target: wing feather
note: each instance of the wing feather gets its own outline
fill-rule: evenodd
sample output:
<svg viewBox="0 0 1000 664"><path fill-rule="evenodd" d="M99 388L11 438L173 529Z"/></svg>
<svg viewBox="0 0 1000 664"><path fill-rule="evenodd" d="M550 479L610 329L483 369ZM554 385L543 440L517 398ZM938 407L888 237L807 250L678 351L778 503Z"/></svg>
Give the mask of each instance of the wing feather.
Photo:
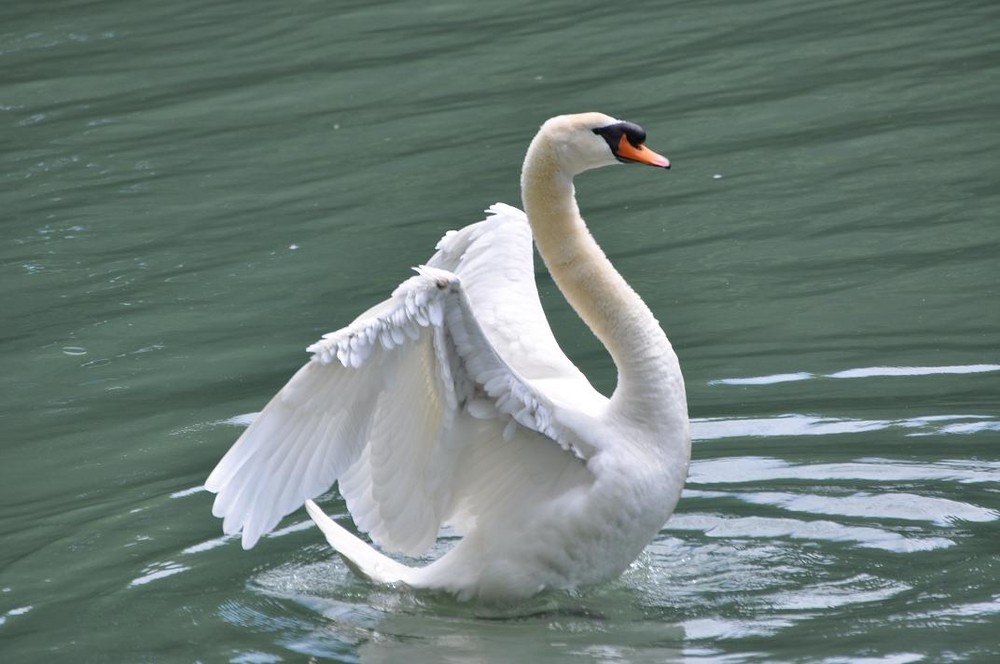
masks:
<svg viewBox="0 0 1000 664"><path fill-rule="evenodd" d="M558 347L543 314L534 282L530 231L520 211L494 206L490 219L445 236L430 264L350 325L308 347L313 357L269 403L209 475L205 488L218 494L213 509L227 533L243 532L242 543L248 549L286 515L337 482L357 526L386 548L415 555L428 549L445 520L464 528L502 500L528 500L530 492L511 498L521 467L535 463L558 475L594 451L560 415L560 406L547 395L541 384L552 379L573 383L576 393L597 395ZM507 445L519 428L531 433ZM503 461L499 468L485 460Z"/></svg>

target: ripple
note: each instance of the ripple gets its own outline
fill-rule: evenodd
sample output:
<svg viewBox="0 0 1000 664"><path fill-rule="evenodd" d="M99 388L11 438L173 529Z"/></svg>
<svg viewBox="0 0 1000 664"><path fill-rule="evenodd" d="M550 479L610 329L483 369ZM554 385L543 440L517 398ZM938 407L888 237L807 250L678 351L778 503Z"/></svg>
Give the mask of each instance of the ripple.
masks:
<svg viewBox="0 0 1000 664"><path fill-rule="evenodd" d="M851 369L830 374L826 377L833 378L858 378L881 377L917 376L952 374L970 374L1000 371L1000 365L992 364L979 364L975 365L929 366L900 367L882 366Z"/></svg>
<svg viewBox="0 0 1000 664"><path fill-rule="evenodd" d="M258 651L245 651L235 655L229 660L233 664L270 664L284 661L282 657Z"/></svg>
<svg viewBox="0 0 1000 664"><path fill-rule="evenodd" d="M144 570L145 574L130 581L128 587L135 587L147 584L156 580L168 577L183 572L188 571L190 567L170 561L160 563L154 563L148 566Z"/></svg>
<svg viewBox="0 0 1000 664"><path fill-rule="evenodd" d="M893 481L952 481L964 484L983 483L995 483L1000 473L1000 461L974 460L943 460L931 463L918 463L879 458L867 458L845 463L795 464L777 458L767 457L740 457L712 459L693 462L687 484L739 484L788 480L835 481L844 480Z"/></svg>
<svg viewBox="0 0 1000 664"><path fill-rule="evenodd" d="M181 551L182 555L190 555L199 553L221 547L234 540L238 539L238 535L226 535L215 538L187 547Z"/></svg>
<svg viewBox="0 0 1000 664"><path fill-rule="evenodd" d="M821 660L823 664L908 664L926 659L924 655L917 653L905 653L894 653L879 657L834 657Z"/></svg>
<svg viewBox="0 0 1000 664"><path fill-rule="evenodd" d="M205 490L204 485L200 485L182 490L171 493L169 497L173 499L185 497L197 494Z"/></svg>
<svg viewBox="0 0 1000 664"><path fill-rule="evenodd" d="M224 546L230 542L239 540L240 535L225 535L214 538L190 546L180 551L184 555L192 555ZM272 531L263 536L268 539L273 539L282 537L293 533L311 529L314 525L311 520L304 520L289 525L283 528ZM178 492L185 495L190 495L186 492ZM176 493L170 497L177 497ZM203 487L198 488L199 492Z"/></svg>
<svg viewBox="0 0 1000 664"><path fill-rule="evenodd" d="M856 604L884 601L902 592L913 589L908 584L890 581L864 573L849 578L822 583L806 584L793 590L780 592L762 596L760 601L779 610L826 610Z"/></svg>
<svg viewBox="0 0 1000 664"><path fill-rule="evenodd" d="M315 616L296 626L287 624L288 607L268 610L262 601L250 599L252 606L229 604L223 614L230 621L267 628L270 623L286 622L280 627L287 633L291 627L296 633L284 643L290 650L310 656L334 657L346 646L356 648L360 661L440 662L444 661L659 662L676 660L682 653L685 629L679 624L645 618L641 607L634 602L641 596L620 584L607 586L590 594L551 593L505 608L459 603L442 595L373 587L357 580L343 564L328 562L288 564L258 575L250 587L272 599L292 602L307 609Z"/></svg>
<svg viewBox="0 0 1000 664"><path fill-rule="evenodd" d="M9 617L14 617L26 614L34 608L31 604L27 606L18 607L8 610L7 612L0 616L0 626L4 625Z"/></svg>
<svg viewBox="0 0 1000 664"><path fill-rule="evenodd" d="M770 616L760 619L753 619L737 620L714 617L688 620L683 625L688 638L695 640L720 640L770 636L795 624L793 619Z"/></svg>
<svg viewBox="0 0 1000 664"><path fill-rule="evenodd" d="M912 418L875 420L855 418L836 418L796 413L789 413L772 417L754 418L704 418L692 419L692 437L696 440L714 440L738 437L821 436L864 433L894 428L911 430L905 433L909 436L977 433L983 431L1000 431L1000 421L985 415L969 414L918 416Z"/></svg>
<svg viewBox="0 0 1000 664"><path fill-rule="evenodd" d="M682 514L673 516L667 525L667 531L701 531L706 537L733 539L770 539L783 537L816 541L855 543L858 547L879 549L896 553L907 553L947 548L956 544L951 539L937 537L908 537L895 532L867 526L849 526L825 520L806 521L788 518L754 517L726 517L703 514Z"/></svg>
<svg viewBox="0 0 1000 664"><path fill-rule="evenodd" d="M803 372L778 374L755 377L739 378L727 378L707 381L709 385L765 385L806 380L817 377L813 373Z"/></svg>
<svg viewBox="0 0 1000 664"><path fill-rule="evenodd" d="M986 622L993 616L1000 615L1000 595L994 595L990 601L980 602L974 602L936 608L933 613L915 613L908 616L914 620L927 620L938 622L944 619L971 619L976 622Z"/></svg>
<svg viewBox="0 0 1000 664"><path fill-rule="evenodd" d="M855 378L890 377L903 377L982 373L1000 371L1000 364L977 364L971 365L921 366L880 366L853 368L829 374L816 374L809 372L799 372L767 375L754 377L740 377L716 379L708 381L708 385L732 385L736 386L757 385L766 385L822 378L846 379Z"/></svg>
<svg viewBox="0 0 1000 664"><path fill-rule="evenodd" d="M697 537L663 538L652 544L640 560L624 577L648 607L659 607L665 615L680 613L687 617L682 623L688 644L693 641L716 647L719 641L769 637L809 622L829 620L831 615L861 605L876 605L913 590L912 584L881 574L882 570L858 571L857 563L842 565L832 564L852 555L850 548L834 554L829 546L818 548L810 541L773 537L776 528L764 528L763 537L749 542L745 537L699 541ZM756 529L762 523L747 521L748 530ZM699 515L702 528L711 520Z"/></svg>
<svg viewBox="0 0 1000 664"><path fill-rule="evenodd" d="M994 510L944 498L931 497L908 493L875 493L860 492L844 497L771 492L756 492L752 493L705 491L687 491L685 498L706 498L729 497L748 503L774 506L791 511L817 514L869 518L882 518L928 522L942 526L954 525L954 521L985 522L996 520L1000 515Z"/></svg>

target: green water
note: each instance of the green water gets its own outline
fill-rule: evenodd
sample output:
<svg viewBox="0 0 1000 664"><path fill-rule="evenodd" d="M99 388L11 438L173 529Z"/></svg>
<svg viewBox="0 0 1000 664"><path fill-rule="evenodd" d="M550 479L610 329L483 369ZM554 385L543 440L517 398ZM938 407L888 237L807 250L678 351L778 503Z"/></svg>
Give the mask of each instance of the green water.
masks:
<svg viewBox="0 0 1000 664"><path fill-rule="evenodd" d="M377 662L992 661L1000 654L1000 187L997 176L1000 147L1000 6L995 2L511 2L32 2L9 0L0 9L0 185L2 337L0 348L0 659L6 662L263 662L322 660ZM443 231L481 219L481 209L498 200L517 204L519 162L535 129L548 115L597 109L644 125L652 147L672 158L671 173L615 167L579 178L580 205L604 249L662 321L684 364L695 437L691 477L677 513L634 567L616 582L570 595L547 596L500 614L427 597L372 588L353 578L300 511L250 553L223 535L200 484L246 422L305 359L304 347L382 298L428 256ZM599 388L612 389L614 371L600 347L540 274L546 306L563 345Z"/></svg>

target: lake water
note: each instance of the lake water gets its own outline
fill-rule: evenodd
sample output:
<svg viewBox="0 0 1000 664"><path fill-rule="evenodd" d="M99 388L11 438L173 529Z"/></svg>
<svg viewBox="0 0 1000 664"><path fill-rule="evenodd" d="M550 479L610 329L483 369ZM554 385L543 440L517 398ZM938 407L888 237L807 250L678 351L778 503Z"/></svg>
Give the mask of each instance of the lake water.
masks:
<svg viewBox="0 0 1000 664"><path fill-rule="evenodd" d="M267 662L319 660L376 662L991 661L1000 654L1000 103L1000 3L984 1L536 2L195 1L7 2L0 11L0 219L3 223L0 486L0 659L6 662ZM685 368L695 439L689 484L676 514L636 564L616 582L499 611L371 587L353 578L300 510L249 553L223 534L201 483L250 418L305 359L304 347L379 300L428 256L442 232L477 220L495 200L519 204L518 169L536 127L550 115L596 109L640 123L673 170L610 168L578 179L581 206L604 249L665 325ZM546 307L564 347L601 390L614 387L614 367L541 273Z"/></svg>

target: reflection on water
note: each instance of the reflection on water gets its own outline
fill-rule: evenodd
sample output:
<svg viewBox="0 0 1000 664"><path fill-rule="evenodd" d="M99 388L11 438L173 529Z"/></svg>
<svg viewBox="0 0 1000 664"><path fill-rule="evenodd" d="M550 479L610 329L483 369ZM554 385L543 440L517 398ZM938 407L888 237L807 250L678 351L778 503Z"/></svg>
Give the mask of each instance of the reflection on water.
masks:
<svg viewBox="0 0 1000 664"><path fill-rule="evenodd" d="M935 537L926 538L909 536L878 528L862 526L847 526L840 523L822 520L806 520L758 517L737 518L696 515L678 515L669 524L669 530L694 530L702 532L705 536L729 539L757 539L788 538L809 540L815 542L851 542L863 547L875 548L900 553L931 550L950 546L955 543L945 538Z"/></svg>
<svg viewBox="0 0 1000 664"><path fill-rule="evenodd" d="M692 420L692 435L695 440L712 440L733 437L823 436L841 434L870 432L893 428L905 428L909 436L940 434L962 434L986 431L1000 431L1000 420L984 415L953 415L921 416L897 420L869 420L854 418L834 418L801 414L784 414L776 417L731 419L727 418L705 418Z"/></svg>
<svg viewBox="0 0 1000 664"><path fill-rule="evenodd" d="M23 606L10 609L0 617L0 626L4 625L9 617L14 617L23 615L31 611L33 607L29 605L30 606Z"/></svg>
<svg viewBox="0 0 1000 664"><path fill-rule="evenodd" d="M757 492L747 493L688 490L684 495L689 498L711 498L730 497L753 504L776 506L788 511L847 516L925 521L946 527L956 520L979 522L993 521L1000 516L996 511L952 500L909 493L871 493L861 492L842 497L831 495L807 495L773 492Z"/></svg>
<svg viewBox="0 0 1000 664"><path fill-rule="evenodd" d="M801 372L742 378L726 378L709 381L709 384L730 385L767 385L788 382L793 382L818 378L861 378L884 377L904 377L984 373L1000 371L1000 364L977 364L975 365L904 367L899 366L865 367L845 370L823 375L818 375L807 372Z"/></svg>
<svg viewBox="0 0 1000 664"><path fill-rule="evenodd" d="M286 565L256 576L254 585L263 596L290 602L309 609L307 617L289 626L286 610L279 605L227 606L222 611L227 620L284 632L286 646L293 651L314 656L335 657L348 645L356 649L361 662L479 662L483 661L624 662L666 662L678 660L682 652L684 627L650 618L635 601L634 591L621 583L594 592L572 596L564 594L547 595L510 607L460 605L445 597L370 587L354 579L342 564L325 562L301 565Z"/></svg>
<svg viewBox="0 0 1000 664"><path fill-rule="evenodd" d="M896 460L869 458L842 463L792 464L781 459L749 456L736 458L722 458L699 461L692 464L687 487L703 484L758 483L766 485L789 479L810 481L816 483L830 481L861 481L890 483L917 482L995 483L1000 472L1000 462L958 459L937 461L930 463L901 462Z"/></svg>
<svg viewBox="0 0 1000 664"><path fill-rule="evenodd" d="M168 561L161 563L155 563L147 567L143 571L143 575L136 578L129 582L130 587L140 586L186 571L192 568L173 562Z"/></svg>

